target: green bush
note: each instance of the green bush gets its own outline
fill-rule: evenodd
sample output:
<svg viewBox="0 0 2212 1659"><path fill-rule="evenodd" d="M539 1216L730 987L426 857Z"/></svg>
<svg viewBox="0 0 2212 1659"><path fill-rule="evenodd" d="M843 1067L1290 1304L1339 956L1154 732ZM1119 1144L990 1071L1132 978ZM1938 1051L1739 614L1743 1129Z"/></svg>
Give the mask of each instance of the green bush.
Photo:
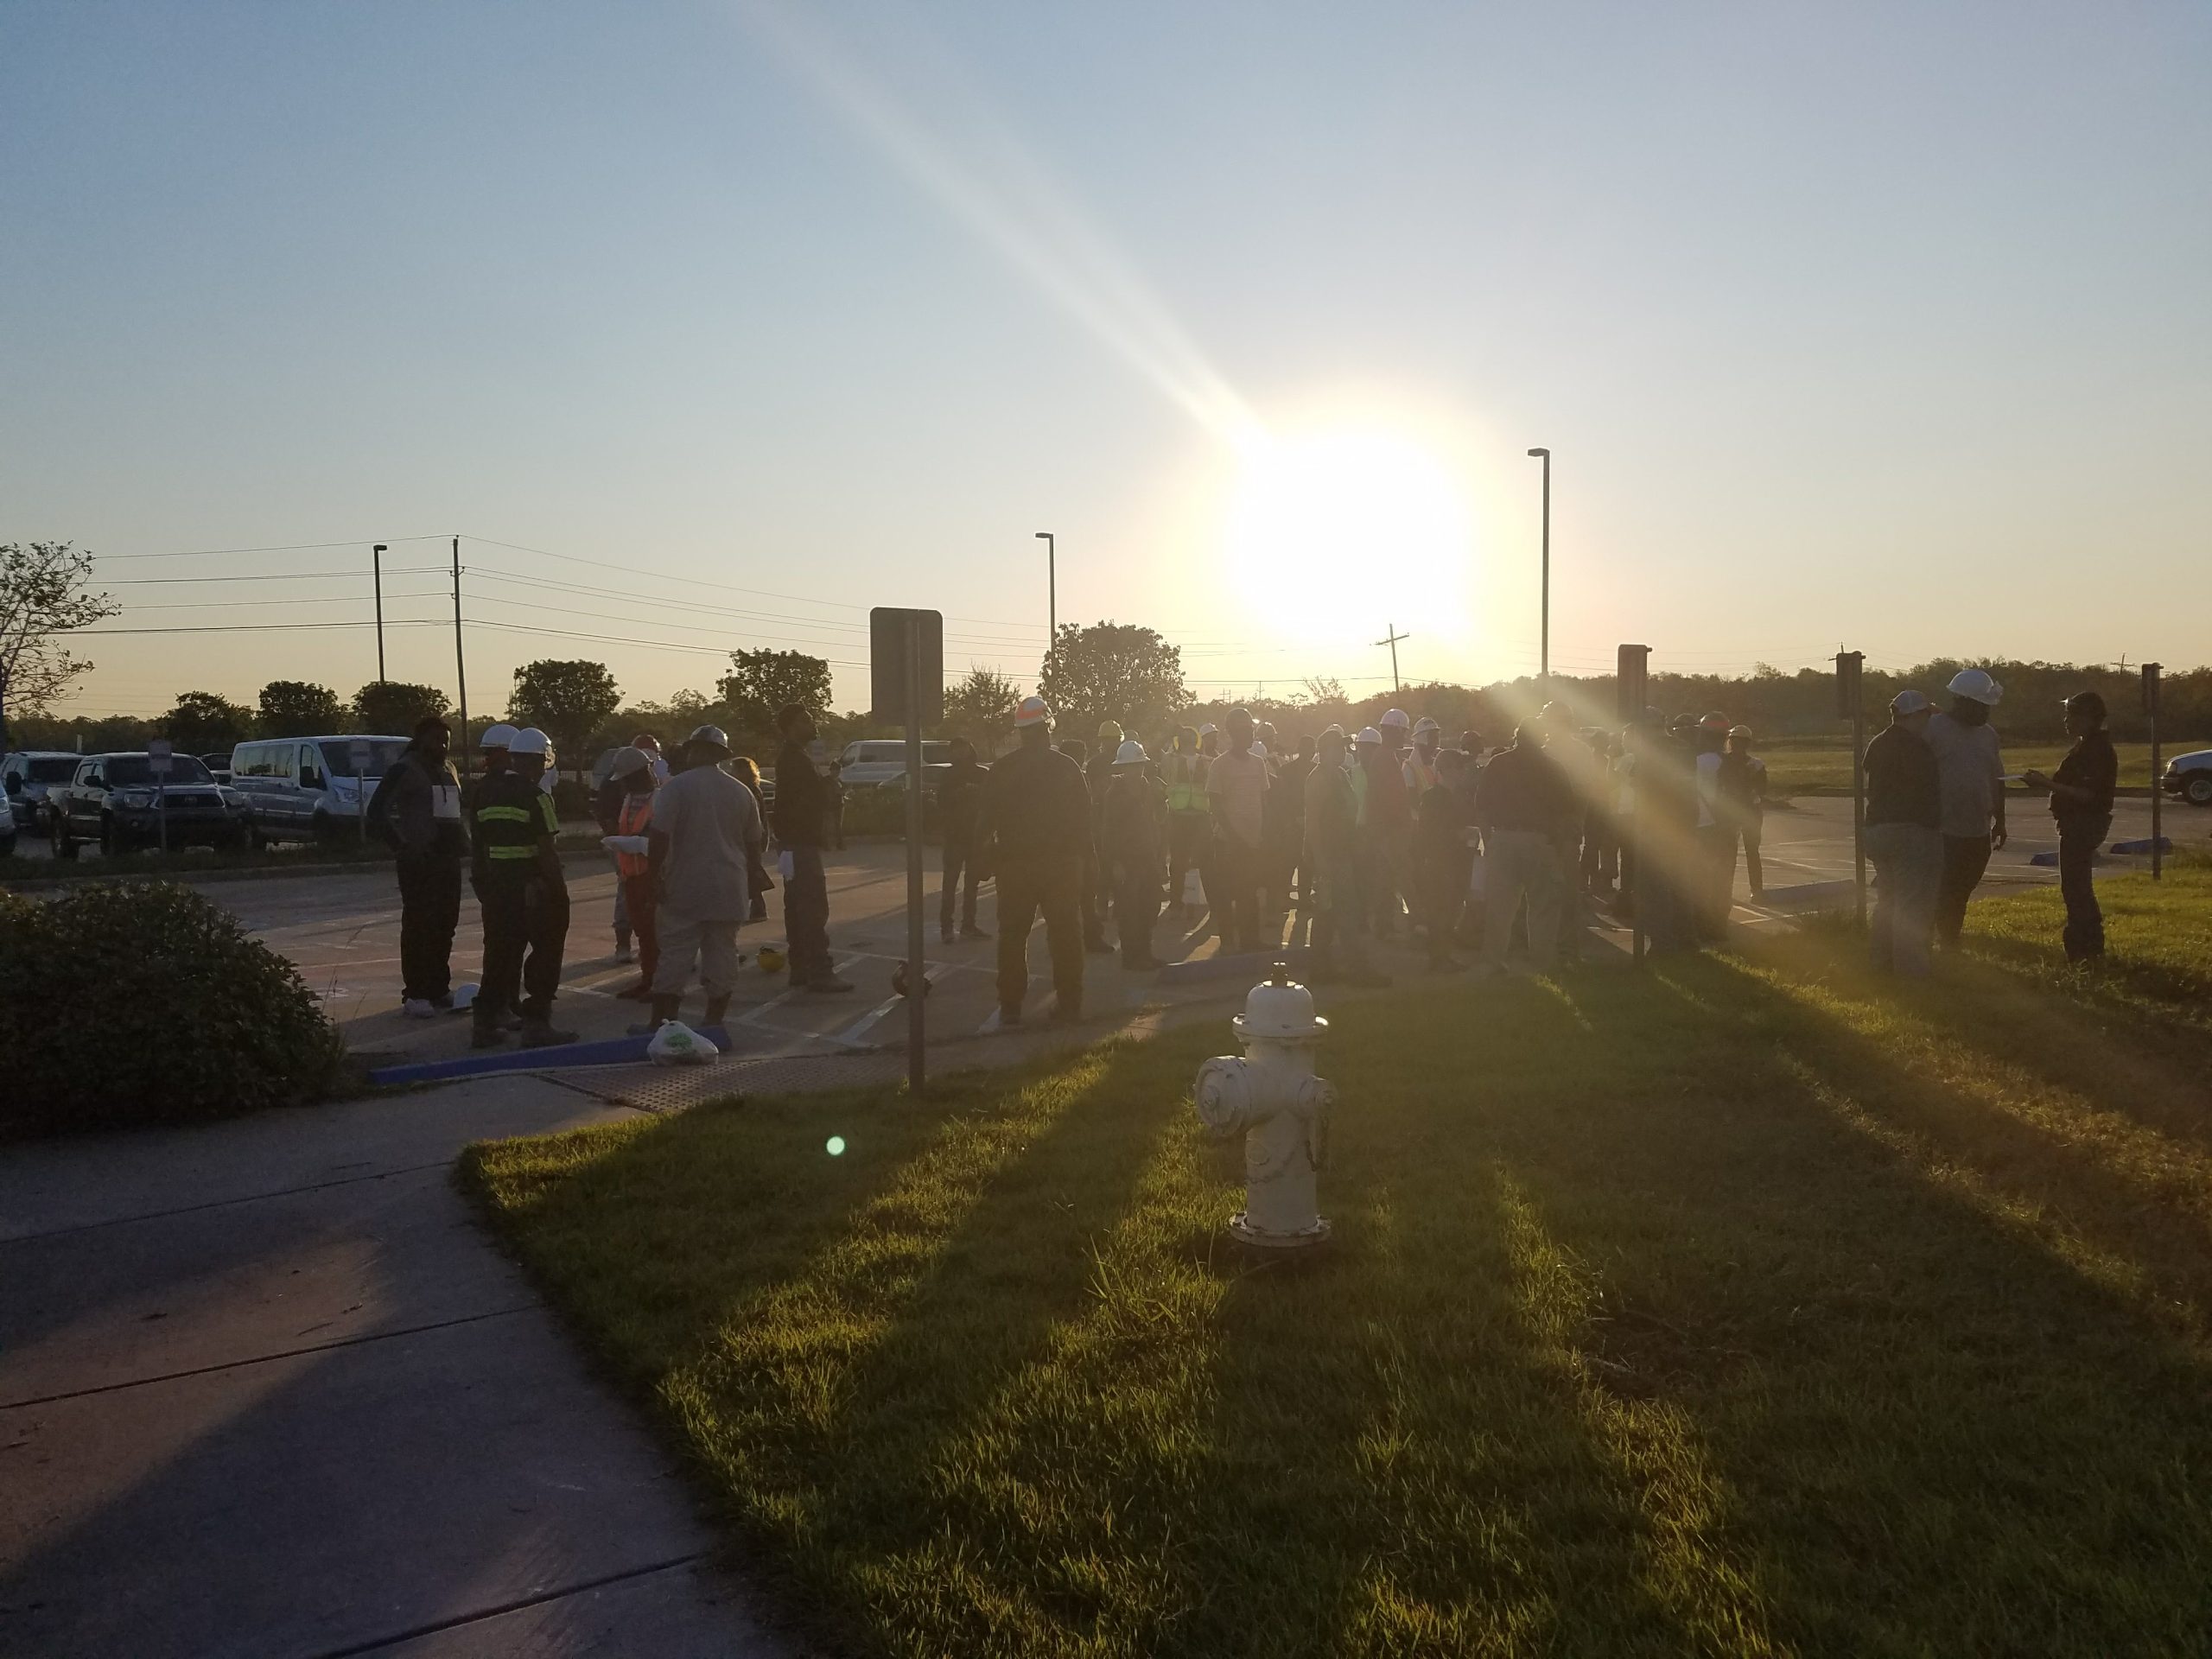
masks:
<svg viewBox="0 0 2212 1659"><path fill-rule="evenodd" d="M9 1084L0 1093L0 1135L67 1128L200 1121L266 1106L305 1103L327 1096L339 1077L344 1050L337 1031L291 963L245 933L231 914L194 890L171 883L87 883L49 901L0 893L0 1052L8 1056Z"/></svg>

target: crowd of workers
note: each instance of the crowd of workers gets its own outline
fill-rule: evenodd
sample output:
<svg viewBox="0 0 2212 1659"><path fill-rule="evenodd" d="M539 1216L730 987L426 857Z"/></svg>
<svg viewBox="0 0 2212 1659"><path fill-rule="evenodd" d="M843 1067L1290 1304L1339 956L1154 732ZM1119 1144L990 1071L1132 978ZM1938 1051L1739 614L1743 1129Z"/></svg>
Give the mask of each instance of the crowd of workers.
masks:
<svg viewBox="0 0 2212 1659"><path fill-rule="evenodd" d="M936 794L944 844L938 922L944 940L989 938L976 921L979 883L997 885L997 993L1003 1024L1024 1018L1029 934L1044 920L1058 1020L1081 1015L1086 954L1118 950L1125 969L1149 970L1163 915L1193 944L1211 930L1229 955L1308 944L1311 977L1379 984L1368 943L1400 935L1420 944L1433 973L1462 969L1454 950L1473 947L1480 972L1505 970L1518 946L1535 969L1581 957L1591 925L1640 923L1657 954L1689 950L1725 937L1740 850L1754 900L1761 895L1765 772L1749 729L1717 713L1670 719L1652 709L1618 731L1581 727L1551 703L1496 747L1394 709L1352 735L1336 725L1287 743L1242 707L1214 724L1159 733L1152 748L1109 719L1090 744L1055 735L1052 711L1034 696L1018 705L1011 748L988 766L961 740ZM766 918L771 832L780 872L790 985L817 995L851 991L832 964L823 852L837 837L840 801L810 715L797 706L781 711L772 809L764 811L760 772L712 725L695 729L671 763L649 733L617 752L594 807L619 872L615 925L622 959L634 934L641 977L620 995L651 1003L647 1033L672 1018L695 970L707 992L706 1024L720 1021L736 982L738 927ZM427 719L380 785L370 812L397 849L405 1013L424 1018L454 1004L448 965L467 864L486 938L473 1040L480 1046L574 1041L551 1022L569 915L543 732L494 725L481 739L484 775L464 796L444 721ZM2003 689L1980 670L1953 678L1945 710L1909 689L1866 751L1866 844L1878 879L1870 948L1879 969L1924 975L1933 945L1956 945L1968 899L2006 834L2004 763L1990 719ZM2049 796L2058 830L2069 958L2101 955L2104 932L2089 870L2113 812L2118 768L2098 695L2085 691L2066 704L2074 747L2055 775L2022 774Z"/></svg>

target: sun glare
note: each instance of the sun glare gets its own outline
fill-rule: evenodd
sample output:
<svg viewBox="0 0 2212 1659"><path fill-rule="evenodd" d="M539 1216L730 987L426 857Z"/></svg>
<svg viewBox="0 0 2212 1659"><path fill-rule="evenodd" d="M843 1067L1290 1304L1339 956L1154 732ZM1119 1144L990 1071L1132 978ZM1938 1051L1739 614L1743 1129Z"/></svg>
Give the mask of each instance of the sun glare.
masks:
<svg viewBox="0 0 2212 1659"><path fill-rule="evenodd" d="M1420 615L1452 619L1455 634L1464 616L1473 548L1473 515L1451 469L1434 451L1387 428L1331 428L1257 440L1247 449L1227 524L1227 545L1240 594L1277 632L1300 639L1338 639L1351 622L1354 632ZM1347 617L1352 589L1371 592L1375 616Z"/></svg>

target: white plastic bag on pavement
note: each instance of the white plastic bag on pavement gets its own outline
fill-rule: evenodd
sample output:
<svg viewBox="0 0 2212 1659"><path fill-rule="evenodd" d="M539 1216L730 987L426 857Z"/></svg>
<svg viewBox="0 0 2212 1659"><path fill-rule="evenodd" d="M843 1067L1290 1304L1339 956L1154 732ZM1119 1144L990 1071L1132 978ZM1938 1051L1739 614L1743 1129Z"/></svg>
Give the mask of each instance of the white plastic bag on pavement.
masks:
<svg viewBox="0 0 2212 1659"><path fill-rule="evenodd" d="M709 1063L717 1058L719 1051L710 1040L678 1021L671 1020L659 1027L648 1044L648 1058L655 1064L668 1065Z"/></svg>

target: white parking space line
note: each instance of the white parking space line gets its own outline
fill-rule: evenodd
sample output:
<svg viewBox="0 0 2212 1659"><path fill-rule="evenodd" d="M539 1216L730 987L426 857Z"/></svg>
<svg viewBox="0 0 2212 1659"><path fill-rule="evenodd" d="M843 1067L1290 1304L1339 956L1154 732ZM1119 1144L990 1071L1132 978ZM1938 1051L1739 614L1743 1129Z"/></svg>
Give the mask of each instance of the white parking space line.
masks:
<svg viewBox="0 0 2212 1659"><path fill-rule="evenodd" d="M803 985L792 985L785 990L759 1004L738 1017L740 1022L750 1025L762 1025L767 1023L763 1017L804 993L807 988ZM848 953L842 961L833 959L832 972L841 976L859 959L858 953Z"/></svg>

